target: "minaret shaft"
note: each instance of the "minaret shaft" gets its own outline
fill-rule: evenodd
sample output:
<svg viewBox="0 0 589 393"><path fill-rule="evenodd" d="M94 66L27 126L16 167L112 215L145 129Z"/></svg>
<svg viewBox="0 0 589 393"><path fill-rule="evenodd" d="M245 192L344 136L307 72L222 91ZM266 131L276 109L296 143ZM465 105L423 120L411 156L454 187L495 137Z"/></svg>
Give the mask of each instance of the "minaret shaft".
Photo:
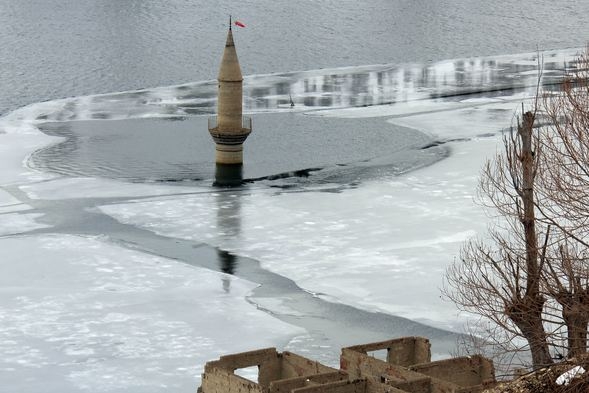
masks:
<svg viewBox="0 0 589 393"><path fill-rule="evenodd" d="M209 120L209 131L216 144L216 164L243 164L243 143L251 131L251 118L247 118L242 115L243 107L242 101L243 91L243 80L230 26L228 33L225 47L218 75L218 105L217 117Z"/></svg>
<svg viewBox="0 0 589 393"><path fill-rule="evenodd" d="M242 81L237 82L229 81L219 81L218 88L218 127L220 132L235 133L241 133L241 128L243 127L242 114L242 93L243 95Z"/></svg>

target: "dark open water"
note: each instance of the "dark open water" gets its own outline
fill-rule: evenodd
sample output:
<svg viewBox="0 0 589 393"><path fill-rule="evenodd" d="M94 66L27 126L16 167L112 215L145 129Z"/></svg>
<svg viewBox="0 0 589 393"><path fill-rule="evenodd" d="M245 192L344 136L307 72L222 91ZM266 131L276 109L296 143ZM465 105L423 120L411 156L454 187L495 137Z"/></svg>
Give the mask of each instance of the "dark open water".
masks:
<svg viewBox="0 0 589 393"><path fill-rule="evenodd" d="M400 173L416 167L433 163L442 157L446 150L438 147L423 149L432 139L421 133L389 124L380 119L334 119L292 114L259 114L255 116L255 131L245 144L243 177L246 181L273 180L288 178L300 185L313 172L313 182L354 184L371 177ZM203 116L177 122L164 119L136 119L113 121L80 121L46 124L41 128L47 134L67 137L64 142L40 150L31 157L30 164L39 169L79 177L106 177L138 182L180 182L184 184L203 180L209 183L215 178L214 145L207 131L207 118Z"/></svg>

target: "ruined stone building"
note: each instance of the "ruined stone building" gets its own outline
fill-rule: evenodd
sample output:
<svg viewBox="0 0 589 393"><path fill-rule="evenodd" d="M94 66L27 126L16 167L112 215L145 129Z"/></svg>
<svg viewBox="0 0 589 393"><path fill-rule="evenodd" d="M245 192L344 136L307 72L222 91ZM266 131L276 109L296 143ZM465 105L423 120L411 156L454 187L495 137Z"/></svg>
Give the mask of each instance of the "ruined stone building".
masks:
<svg viewBox="0 0 589 393"><path fill-rule="evenodd" d="M430 340L419 337L407 337L397 339L343 348L341 353L339 370L330 367L287 351L280 353L271 348L224 356L215 361L208 362L205 366L199 393L472 393L479 392L495 384L494 368L491 361L481 356L460 357L431 362ZM235 370L257 366L258 374L257 381L249 380L236 374ZM373 356L377 351L386 353L386 360L380 360Z"/></svg>

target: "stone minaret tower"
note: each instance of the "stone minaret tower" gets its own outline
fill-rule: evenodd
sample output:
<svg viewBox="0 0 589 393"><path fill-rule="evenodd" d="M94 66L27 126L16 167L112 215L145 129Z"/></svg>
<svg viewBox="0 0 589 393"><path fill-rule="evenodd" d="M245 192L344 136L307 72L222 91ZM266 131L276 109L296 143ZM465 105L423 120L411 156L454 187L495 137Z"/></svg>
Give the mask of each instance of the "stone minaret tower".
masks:
<svg viewBox="0 0 589 393"><path fill-rule="evenodd" d="M242 116L242 100L243 80L233 38L230 21L225 47L218 75L218 109L217 116L209 118L209 131L216 145L216 164L240 165L243 163L243 143L251 132L252 126L251 118Z"/></svg>

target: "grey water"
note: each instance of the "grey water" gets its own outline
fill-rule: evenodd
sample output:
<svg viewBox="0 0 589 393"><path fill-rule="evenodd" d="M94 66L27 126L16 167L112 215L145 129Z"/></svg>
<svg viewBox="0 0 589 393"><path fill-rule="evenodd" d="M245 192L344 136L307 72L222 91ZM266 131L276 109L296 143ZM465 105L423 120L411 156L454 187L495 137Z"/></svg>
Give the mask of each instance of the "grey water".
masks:
<svg viewBox="0 0 589 393"><path fill-rule="evenodd" d="M204 0L2 0L0 8L0 114L24 105L58 98L179 84L193 81L214 79L229 14L243 21L248 26L237 31L236 38L244 75L383 63L431 62L443 59L525 52L583 46L589 39L585 17L589 12L589 2L582 0L558 2L543 0L497 1L425 0L382 0L364 1L342 0L245 0L241 1L223 0L212 2Z"/></svg>

